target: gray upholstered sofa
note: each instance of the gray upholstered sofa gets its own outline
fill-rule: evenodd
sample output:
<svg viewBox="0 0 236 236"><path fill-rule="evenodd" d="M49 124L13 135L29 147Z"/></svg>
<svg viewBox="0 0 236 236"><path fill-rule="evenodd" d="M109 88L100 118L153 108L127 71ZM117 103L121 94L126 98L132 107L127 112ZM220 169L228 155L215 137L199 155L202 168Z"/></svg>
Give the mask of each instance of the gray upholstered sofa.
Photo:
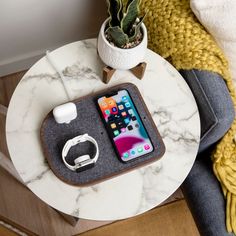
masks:
<svg viewBox="0 0 236 236"><path fill-rule="evenodd" d="M235 116L235 113L232 101L225 83L221 76L212 72L195 70L181 70L180 72L185 79L194 94L199 110L201 122L201 141L199 149L199 153L191 171L182 186L182 190L184 194L201 235L206 236L228 236L233 234L227 233L225 225L225 201L218 181L213 172L210 154L216 143L225 133L230 127Z"/></svg>

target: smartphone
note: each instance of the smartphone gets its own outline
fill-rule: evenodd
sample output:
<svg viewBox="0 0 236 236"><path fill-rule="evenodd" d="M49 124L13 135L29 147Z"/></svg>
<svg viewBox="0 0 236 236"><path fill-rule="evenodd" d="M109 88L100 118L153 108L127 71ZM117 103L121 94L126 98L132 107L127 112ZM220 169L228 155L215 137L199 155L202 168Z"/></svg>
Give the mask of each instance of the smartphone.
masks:
<svg viewBox="0 0 236 236"><path fill-rule="evenodd" d="M104 122L109 135L112 140L114 146L117 153L119 157L122 161L127 162L136 158L139 158L146 154L151 153L154 149L151 141L136 108L128 91L124 89L115 92L109 93L105 95L98 98L97 101L101 116Z"/></svg>

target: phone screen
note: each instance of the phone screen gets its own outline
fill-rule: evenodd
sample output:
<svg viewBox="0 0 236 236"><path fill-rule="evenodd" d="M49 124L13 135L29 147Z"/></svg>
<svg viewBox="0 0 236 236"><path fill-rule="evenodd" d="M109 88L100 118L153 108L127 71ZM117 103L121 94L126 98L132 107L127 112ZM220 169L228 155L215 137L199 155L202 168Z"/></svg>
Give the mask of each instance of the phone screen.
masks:
<svg viewBox="0 0 236 236"><path fill-rule="evenodd" d="M110 96L105 96L98 98L98 104L104 121L108 132L113 141L114 145L119 156L123 161L128 161L132 159L137 158L153 151L153 146L145 128L132 100L127 90L121 90Z"/></svg>

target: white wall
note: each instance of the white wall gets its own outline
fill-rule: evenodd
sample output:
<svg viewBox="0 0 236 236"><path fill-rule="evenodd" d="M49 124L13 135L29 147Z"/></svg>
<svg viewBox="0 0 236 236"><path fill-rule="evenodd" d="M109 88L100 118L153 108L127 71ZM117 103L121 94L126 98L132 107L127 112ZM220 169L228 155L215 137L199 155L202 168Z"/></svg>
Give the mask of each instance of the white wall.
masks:
<svg viewBox="0 0 236 236"><path fill-rule="evenodd" d="M51 50L68 43L82 39L96 37L96 36L103 21L106 17L106 0L30 0L0 0L0 76L16 72L28 68L43 55L47 49Z"/></svg>

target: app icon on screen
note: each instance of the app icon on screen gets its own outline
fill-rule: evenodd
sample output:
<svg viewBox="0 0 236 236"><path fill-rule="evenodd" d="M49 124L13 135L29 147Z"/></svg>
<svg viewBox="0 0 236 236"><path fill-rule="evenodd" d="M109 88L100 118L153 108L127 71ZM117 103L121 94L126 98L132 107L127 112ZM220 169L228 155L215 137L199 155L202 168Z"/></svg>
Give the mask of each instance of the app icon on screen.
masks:
<svg viewBox="0 0 236 236"><path fill-rule="evenodd" d="M130 151L131 155L135 155L136 151L135 153L135 150L132 150Z"/></svg>
<svg viewBox="0 0 236 236"><path fill-rule="evenodd" d="M131 125L130 124L127 128L129 129L127 130L133 130L133 126Z"/></svg>
<svg viewBox="0 0 236 236"><path fill-rule="evenodd" d="M126 128L121 128L121 132L123 133L126 132Z"/></svg>
<svg viewBox="0 0 236 236"><path fill-rule="evenodd" d="M119 131L118 130L114 130L116 131L113 131L114 135L117 136L119 135Z"/></svg>
<svg viewBox="0 0 236 236"><path fill-rule="evenodd" d="M129 108L130 106L131 108L131 104L128 102L126 102L125 105L125 107Z"/></svg>
<svg viewBox="0 0 236 236"><path fill-rule="evenodd" d="M126 151L123 155L124 158L128 158L129 156L129 155Z"/></svg>
<svg viewBox="0 0 236 236"><path fill-rule="evenodd" d="M101 104L102 107L107 107L108 106L107 103L103 102Z"/></svg>
<svg viewBox="0 0 236 236"><path fill-rule="evenodd" d="M145 144L144 147L145 150L149 150L150 149L150 145L149 144Z"/></svg>
<svg viewBox="0 0 236 236"><path fill-rule="evenodd" d="M128 114L126 112L122 112L121 114L122 116L126 116Z"/></svg>
<svg viewBox="0 0 236 236"><path fill-rule="evenodd" d="M140 147L136 150L140 153L143 152L143 148L141 147Z"/></svg>
<svg viewBox="0 0 236 236"><path fill-rule="evenodd" d="M105 114L108 115L110 115L110 110L105 110Z"/></svg>
<svg viewBox="0 0 236 236"><path fill-rule="evenodd" d="M125 118L124 120L125 124L128 124L130 122L129 118Z"/></svg>
<svg viewBox="0 0 236 236"><path fill-rule="evenodd" d="M128 112L130 115L133 115L134 113L132 109L129 109Z"/></svg>
<svg viewBox="0 0 236 236"><path fill-rule="evenodd" d="M115 105L115 102L112 100L111 99L108 103L110 104L108 105Z"/></svg>
<svg viewBox="0 0 236 236"><path fill-rule="evenodd" d="M112 129L116 128L116 124L115 123L111 123L111 127Z"/></svg>
<svg viewBox="0 0 236 236"><path fill-rule="evenodd" d="M124 108L124 106L122 105L120 105L118 106L119 110L123 110Z"/></svg>
<svg viewBox="0 0 236 236"><path fill-rule="evenodd" d="M127 101L127 96L123 96L122 99L123 101Z"/></svg>
<svg viewBox="0 0 236 236"><path fill-rule="evenodd" d="M117 110L116 106L115 108L114 106L112 109L112 112L116 112Z"/></svg>

